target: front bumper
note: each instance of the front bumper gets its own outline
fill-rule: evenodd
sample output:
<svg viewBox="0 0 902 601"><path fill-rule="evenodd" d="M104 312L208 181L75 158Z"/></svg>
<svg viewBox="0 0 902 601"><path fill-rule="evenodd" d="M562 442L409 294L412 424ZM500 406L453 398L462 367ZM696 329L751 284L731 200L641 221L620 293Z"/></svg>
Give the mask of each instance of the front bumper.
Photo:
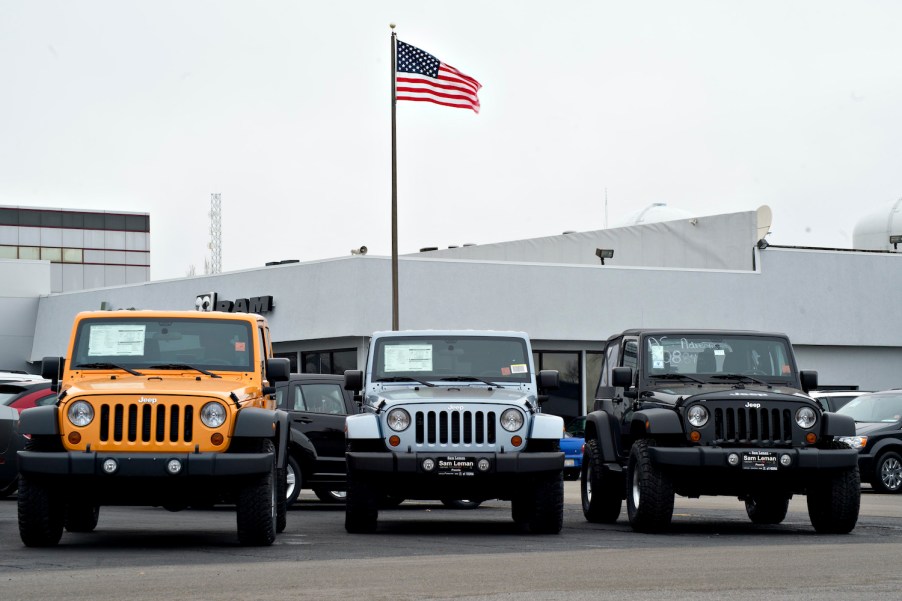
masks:
<svg viewBox="0 0 902 601"><path fill-rule="evenodd" d="M355 452L346 453L348 469L357 472L385 474L420 474L424 476L442 477L443 476L423 469L423 462L428 458L436 462L454 455L465 455L473 457L477 460L486 458L489 462L489 468L484 471L474 470L474 477L490 477L495 474L513 474L560 471L564 466L564 454L560 452L508 453L479 453L473 454L464 452L430 453Z"/></svg>
<svg viewBox="0 0 902 601"><path fill-rule="evenodd" d="M762 451L773 453L778 459L773 471L781 472L790 471L838 470L849 469L857 466L859 451L852 449L834 449L826 450L814 448L789 448L785 449L773 448L750 448L700 447L649 447L649 453L652 463L663 468L722 468L743 471L742 464L731 466L728 460L730 455L737 454L741 457L743 453ZM791 462L785 466L778 460L784 455L789 455Z"/></svg>
<svg viewBox="0 0 902 601"><path fill-rule="evenodd" d="M94 477L108 479L135 478L167 478L220 477L262 475L272 471L273 459L272 453L177 453L167 454L145 453L85 452L52 452L18 451L19 472L27 476L84 477ZM117 461L117 468L112 474L104 471L102 465L108 458ZM171 474L166 467L171 460L178 460L183 468L176 474Z"/></svg>

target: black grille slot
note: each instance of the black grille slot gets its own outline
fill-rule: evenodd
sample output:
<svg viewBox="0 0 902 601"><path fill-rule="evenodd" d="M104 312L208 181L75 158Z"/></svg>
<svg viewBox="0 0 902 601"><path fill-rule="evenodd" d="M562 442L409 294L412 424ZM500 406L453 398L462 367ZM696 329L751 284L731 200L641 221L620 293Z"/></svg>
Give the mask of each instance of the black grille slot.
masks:
<svg viewBox="0 0 902 601"><path fill-rule="evenodd" d="M156 405L156 427L155 438L156 442L163 442L165 439L165 427L166 423L165 419L166 409L163 405Z"/></svg>
<svg viewBox="0 0 902 601"><path fill-rule="evenodd" d="M413 417L415 428L416 444L449 444L453 445L466 444L494 444L496 438L495 413L479 411L417 411Z"/></svg>
<svg viewBox="0 0 902 601"><path fill-rule="evenodd" d="M148 443L151 439L151 415L152 409L150 405L144 404L141 409L142 416L141 417L141 440Z"/></svg>
<svg viewBox="0 0 902 601"><path fill-rule="evenodd" d="M184 442L191 442L193 438L193 413L194 407L189 405L184 408L184 427L183 436Z"/></svg>
<svg viewBox="0 0 902 601"><path fill-rule="evenodd" d="M100 440L105 441L109 440L109 420L110 410L109 405L102 405L100 413Z"/></svg>
<svg viewBox="0 0 902 601"><path fill-rule="evenodd" d="M171 442L177 442L179 439L179 407L176 405L172 405L170 408L170 438L169 438Z"/></svg>
<svg viewBox="0 0 902 601"><path fill-rule="evenodd" d="M715 408L714 415L715 438L719 442L725 442L747 444L784 444L792 442L792 431L791 412L788 410L748 407L728 408Z"/></svg>
<svg viewBox="0 0 902 601"><path fill-rule="evenodd" d="M123 424L124 406L117 404L114 408L114 433L113 440L120 443L123 439Z"/></svg>

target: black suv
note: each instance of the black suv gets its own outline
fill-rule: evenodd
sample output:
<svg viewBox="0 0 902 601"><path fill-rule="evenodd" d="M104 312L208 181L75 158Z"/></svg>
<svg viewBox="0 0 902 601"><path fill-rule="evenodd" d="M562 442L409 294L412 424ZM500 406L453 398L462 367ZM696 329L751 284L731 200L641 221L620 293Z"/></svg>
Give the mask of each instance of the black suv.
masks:
<svg viewBox="0 0 902 601"><path fill-rule="evenodd" d="M289 413L291 426L288 463L287 501L290 506L297 498L301 489L311 489L322 500L328 502L343 502L346 495L345 438L344 429L346 416L359 412L350 392L343 389L344 376L313 374L291 374L289 381L276 383L276 393L278 406Z"/></svg>
<svg viewBox="0 0 902 601"><path fill-rule="evenodd" d="M843 438L851 447L859 451L859 464L862 481L870 483L875 492L895 494L902 493L902 388L860 395L838 410L838 413L851 417L856 423L856 435Z"/></svg>
<svg viewBox="0 0 902 601"><path fill-rule="evenodd" d="M744 500L749 519L758 524L777 524L784 520L792 494L806 494L810 519L817 533L848 533L855 527L859 511L860 485L856 452L837 437L854 435L855 423L848 417L826 412L803 392L816 387L817 372L798 370L791 345L786 335L743 331L633 329L611 337L606 343L601 376L593 412L587 415L581 485L584 516L591 522L616 522L625 496L630 524L636 531L658 531L670 525L675 496L728 495Z"/></svg>

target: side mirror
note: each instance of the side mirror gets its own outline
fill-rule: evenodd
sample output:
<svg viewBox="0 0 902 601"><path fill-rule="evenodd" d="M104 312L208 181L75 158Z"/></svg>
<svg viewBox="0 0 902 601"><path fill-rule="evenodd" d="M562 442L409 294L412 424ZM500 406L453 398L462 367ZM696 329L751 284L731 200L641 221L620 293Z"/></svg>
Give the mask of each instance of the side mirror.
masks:
<svg viewBox="0 0 902 601"><path fill-rule="evenodd" d="M271 383L289 380L290 374L290 361L286 358L271 358L267 360L267 379Z"/></svg>
<svg viewBox="0 0 902 601"><path fill-rule="evenodd" d="M59 382L63 369L63 357L57 357L49 356L42 359L41 372L42 377L51 381L50 389L54 392L59 392Z"/></svg>
<svg viewBox="0 0 902 601"><path fill-rule="evenodd" d="M801 370L799 376L800 374L801 387L803 391L807 393L811 390L816 390L818 386L818 372L813 370Z"/></svg>
<svg viewBox="0 0 902 601"><path fill-rule="evenodd" d="M629 367L616 367L612 369L611 380L612 386L616 388L628 388L632 386L633 382L633 368Z"/></svg>
<svg viewBox="0 0 902 601"><path fill-rule="evenodd" d="M346 370L344 373L344 389L353 392L360 392L363 388L363 372L360 370Z"/></svg>
<svg viewBox="0 0 902 601"><path fill-rule="evenodd" d="M556 370L541 370L537 375L537 385L540 390L553 390L559 388L559 372Z"/></svg>

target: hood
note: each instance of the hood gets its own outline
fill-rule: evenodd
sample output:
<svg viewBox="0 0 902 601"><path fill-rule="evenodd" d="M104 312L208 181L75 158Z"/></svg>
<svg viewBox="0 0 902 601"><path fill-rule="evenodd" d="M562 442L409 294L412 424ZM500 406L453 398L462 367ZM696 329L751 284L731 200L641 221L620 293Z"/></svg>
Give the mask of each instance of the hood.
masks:
<svg viewBox="0 0 902 601"><path fill-rule="evenodd" d="M228 397L233 391L240 396L246 387L246 382L228 378L212 378L198 374L201 379L183 377L149 376L119 377L114 380L79 380L66 390L68 397L84 395L171 395L194 396L217 396Z"/></svg>
<svg viewBox="0 0 902 601"><path fill-rule="evenodd" d="M383 399L390 404L401 403L434 402L482 402L500 404L509 403L521 404L531 396L522 390L482 386L467 386L463 387L451 386L438 386L434 387L404 387L382 391L369 397Z"/></svg>
<svg viewBox="0 0 902 601"><path fill-rule="evenodd" d="M680 385L654 391L654 396L645 398L645 400L676 405L681 405L691 401L702 400L765 401L769 400L774 401L815 402L809 397L800 393L797 389L786 387L774 387L769 389L764 386L754 386L746 385L742 388L718 386L684 386Z"/></svg>
<svg viewBox="0 0 902 601"><path fill-rule="evenodd" d="M856 422L856 435L862 435L873 434L900 430L900 422Z"/></svg>

